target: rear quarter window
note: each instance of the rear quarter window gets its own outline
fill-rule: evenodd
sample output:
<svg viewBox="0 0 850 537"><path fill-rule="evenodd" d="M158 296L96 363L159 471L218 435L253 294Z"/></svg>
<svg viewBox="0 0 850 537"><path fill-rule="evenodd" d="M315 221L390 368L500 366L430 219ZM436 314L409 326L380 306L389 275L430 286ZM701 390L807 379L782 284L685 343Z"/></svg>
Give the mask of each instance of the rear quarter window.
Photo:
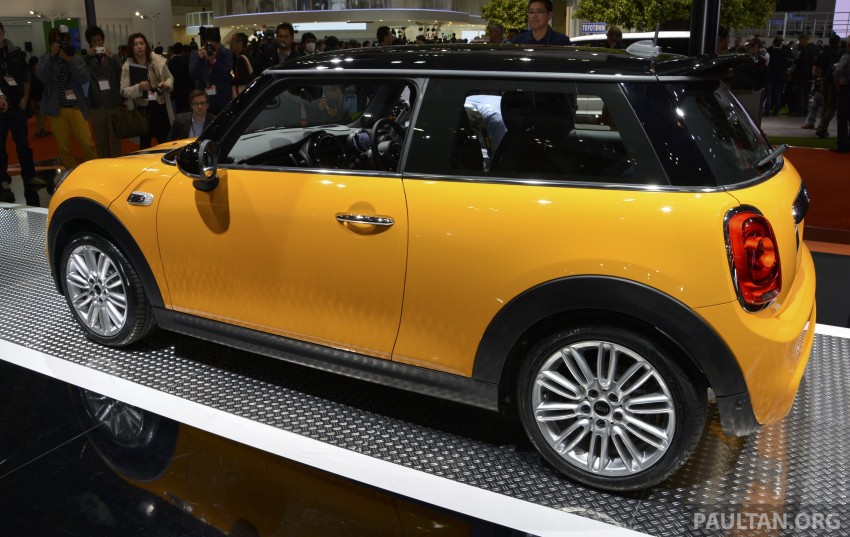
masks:
<svg viewBox="0 0 850 537"><path fill-rule="evenodd" d="M757 165L771 150L769 143L722 81L714 80L688 83L653 84L626 83L623 88L664 167L671 184L681 186L710 187L735 185L761 178L771 171L773 164Z"/></svg>
<svg viewBox="0 0 850 537"><path fill-rule="evenodd" d="M417 118L405 167L405 172L474 180L521 180L549 182L656 185L668 183L664 172L637 118L618 84L500 80L431 79L428 84Z"/></svg>

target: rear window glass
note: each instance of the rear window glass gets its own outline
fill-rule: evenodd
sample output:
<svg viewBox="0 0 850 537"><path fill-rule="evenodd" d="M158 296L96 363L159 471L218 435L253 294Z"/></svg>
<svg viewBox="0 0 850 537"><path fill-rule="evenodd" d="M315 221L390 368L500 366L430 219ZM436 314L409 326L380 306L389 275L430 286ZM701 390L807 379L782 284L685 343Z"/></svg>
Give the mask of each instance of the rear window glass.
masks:
<svg viewBox="0 0 850 537"><path fill-rule="evenodd" d="M771 150L769 143L725 85L718 80L688 83L654 84L625 83L624 89L666 171L671 184L683 186L719 186L734 185L759 178L770 171L772 164L757 165Z"/></svg>

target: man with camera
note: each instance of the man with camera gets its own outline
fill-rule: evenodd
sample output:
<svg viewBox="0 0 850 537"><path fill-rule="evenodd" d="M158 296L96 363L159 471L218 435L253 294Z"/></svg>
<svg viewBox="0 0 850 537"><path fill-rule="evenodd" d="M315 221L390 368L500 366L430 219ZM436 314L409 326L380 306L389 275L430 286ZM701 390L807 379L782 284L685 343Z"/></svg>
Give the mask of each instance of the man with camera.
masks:
<svg viewBox="0 0 850 537"><path fill-rule="evenodd" d="M5 29L0 22L0 96L0 157L0 201L15 202L11 189L11 177L8 173L8 156L6 150L6 140L10 132L15 143L23 181L27 185L35 176L35 171L32 151L28 144L27 109L30 87L30 75L24 52L5 38Z"/></svg>
<svg viewBox="0 0 850 537"><path fill-rule="evenodd" d="M221 46L220 28L208 27L201 27L201 33L202 47L192 53L189 64L190 77L195 81L197 89L204 89L210 100L210 112L217 114L230 102L232 95L231 71L233 66L233 54L225 47Z"/></svg>
<svg viewBox="0 0 850 537"><path fill-rule="evenodd" d="M76 138L86 160L97 158L88 122L89 104L83 88L84 84L90 81L89 74L81 57L76 54L67 25L51 29L48 35L50 46L49 52L41 57L36 70L36 77L44 83L42 107L46 115L50 116L53 133L57 143L60 160L66 168L74 167L77 163L72 153L71 136Z"/></svg>
<svg viewBox="0 0 850 537"><path fill-rule="evenodd" d="M85 37L90 46L88 53L85 57L84 61L91 78L89 89L90 119L94 133L98 158L121 156L121 144L112 125L113 117L117 115L122 104L122 98L120 92L120 84L121 66L110 49L104 46L105 35L102 29L96 26L86 28Z"/></svg>

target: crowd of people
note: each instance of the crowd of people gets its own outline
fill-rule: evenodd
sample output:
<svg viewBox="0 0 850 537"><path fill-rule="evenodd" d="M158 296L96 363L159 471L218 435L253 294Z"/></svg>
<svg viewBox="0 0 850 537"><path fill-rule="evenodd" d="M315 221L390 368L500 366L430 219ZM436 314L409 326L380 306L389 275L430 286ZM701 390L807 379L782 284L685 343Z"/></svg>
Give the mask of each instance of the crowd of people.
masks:
<svg viewBox="0 0 850 537"><path fill-rule="evenodd" d="M67 26L52 28L48 35L49 51L39 58L26 59L26 53L5 38L5 28L0 24L0 184L0 201L13 202L5 141L11 132L25 186L37 186L44 181L36 176L33 154L28 141L28 118L36 115L36 137L54 136L62 166L69 168L78 164L72 148L75 140L84 160L121 156L122 142L115 124L130 110L141 116L146 129L138 134L140 149L174 139L199 135L203 128L265 68L297 57L341 49L404 44L407 40L387 26L378 27L375 41L341 40L332 35L319 40L312 32L304 32L296 43L296 31L292 24L284 22L255 36L236 32L224 47L218 28L202 28L200 46L193 37L188 44L176 43L165 50L153 47L144 34L134 33L115 50L106 46L104 30L96 26L88 27L84 34L88 47L78 52L74 47ZM528 28L525 32L511 31L498 41L524 44L569 45L569 37L551 29L552 0L531 0L527 6ZM38 197L27 187L27 203L38 204ZM414 43L429 43L425 35L418 35ZM438 41L458 42L453 36Z"/></svg>
<svg viewBox="0 0 850 537"><path fill-rule="evenodd" d="M28 117L36 116L36 137L54 135L62 165L69 169L77 164L71 141L76 140L84 159L121 156L123 146L115 127L121 116L132 110L143 117L146 128L137 135L140 148L176 139L198 136L214 117L265 68L298 57L342 49L403 44L408 42L385 25L378 28L375 41L341 40L331 35L319 40L312 32L304 32L296 43L296 28L285 22L252 36L235 32L224 47L218 28L202 28L200 46L193 37L188 44L176 43L166 49L154 48L143 33L134 33L114 51L105 45L104 31L96 25L85 30L87 48L76 53L66 26L54 27L48 35L49 51L39 58L26 59L26 54L5 38L5 30L0 22L0 165L0 201L13 201L5 142L11 132L25 186L38 185L32 151L28 141ZM797 43L788 43L778 36L768 48L758 36L742 44L739 37L730 45L728 32L721 27L717 52L749 52L755 61L737 70L732 86L737 89L764 90L764 115L775 115L786 108L789 115L807 118L802 128L814 130L817 136L827 137L830 120L838 114L838 152L849 152L848 123L850 116L850 55L842 54L848 46L834 35L826 45L812 43L810 36L801 35ZM527 8L527 30L508 29L496 23L488 25L487 40L493 44L570 45L570 37L551 28L552 0L530 0ZM612 25L607 34L607 47L621 48L622 30ZM27 188L27 203L38 204L38 198ZM430 42L422 34L413 43ZM458 42L454 36L439 41ZM47 130L46 116L53 131Z"/></svg>
<svg viewBox="0 0 850 537"><path fill-rule="evenodd" d="M833 150L841 153L850 152L848 133L850 118L850 94L848 90L848 74L844 73L844 67L850 60L850 55L846 54L850 41L844 42L834 33L825 44L822 40L814 43L810 35L802 34L797 41L786 41L780 36L775 37L769 47L760 36L755 36L742 44L741 39L737 37L733 46L728 45L729 36L723 30L718 43L718 53L734 52L749 53L753 58L753 62L745 64L735 70L735 75L729 84L733 89L763 92L762 116L785 114L794 117L806 118L800 128L813 130L815 135L821 138L829 138L829 125L834 117L837 122L837 147Z"/></svg>

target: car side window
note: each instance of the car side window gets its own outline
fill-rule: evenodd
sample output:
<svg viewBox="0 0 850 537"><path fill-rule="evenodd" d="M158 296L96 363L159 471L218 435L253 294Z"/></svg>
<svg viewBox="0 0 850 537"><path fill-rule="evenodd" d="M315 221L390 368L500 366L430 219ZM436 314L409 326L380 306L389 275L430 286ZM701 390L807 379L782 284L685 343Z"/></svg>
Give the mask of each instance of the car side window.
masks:
<svg viewBox="0 0 850 537"><path fill-rule="evenodd" d="M413 84L402 81L385 81L326 77L283 80L269 88L252 103L231 134L226 157L221 161L225 166L288 167L345 170L367 170L376 169L392 171L397 166L413 100L416 94ZM372 153L373 145L379 144L384 151L378 159ZM387 124L398 122L400 129ZM377 123L380 132L373 132Z"/></svg>
<svg viewBox="0 0 850 537"><path fill-rule="evenodd" d="M524 81L483 83L457 80L431 81L423 101L406 166L408 172L459 176L465 179L517 179L541 181L641 184L665 184L664 173L632 110L617 84Z"/></svg>

